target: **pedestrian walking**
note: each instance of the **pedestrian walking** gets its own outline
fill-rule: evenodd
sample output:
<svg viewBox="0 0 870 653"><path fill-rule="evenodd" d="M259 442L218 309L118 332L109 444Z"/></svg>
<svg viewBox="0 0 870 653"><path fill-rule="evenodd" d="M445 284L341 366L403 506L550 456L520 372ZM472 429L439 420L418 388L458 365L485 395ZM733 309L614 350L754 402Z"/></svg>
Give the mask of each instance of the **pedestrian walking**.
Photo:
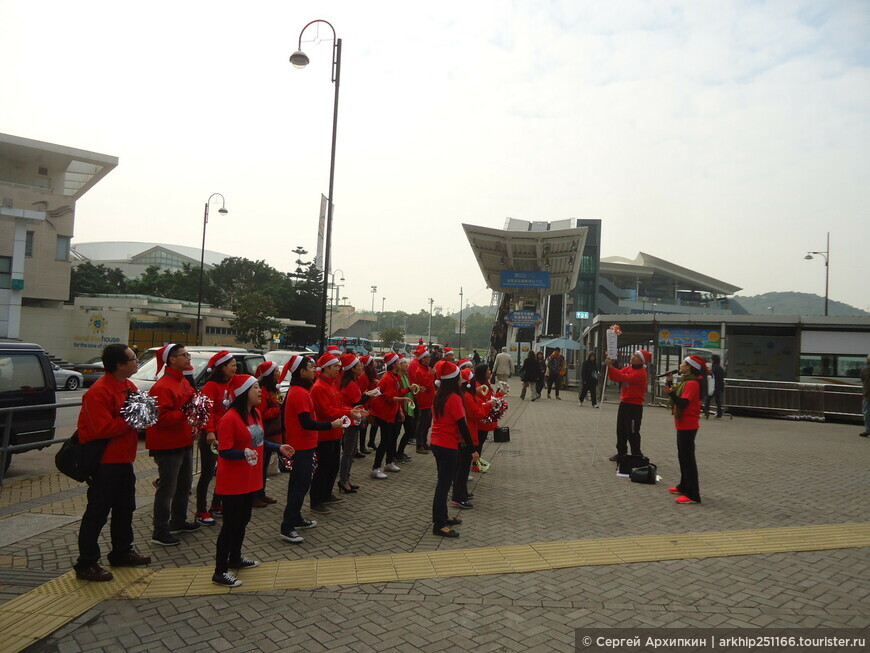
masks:
<svg viewBox="0 0 870 653"><path fill-rule="evenodd" d="M593 407L597 408L597 390L599 375L595 353L589 353L586 359L581 366L581 389L579 397L579 404L582 406L586 396L589 394Z"/></svg>

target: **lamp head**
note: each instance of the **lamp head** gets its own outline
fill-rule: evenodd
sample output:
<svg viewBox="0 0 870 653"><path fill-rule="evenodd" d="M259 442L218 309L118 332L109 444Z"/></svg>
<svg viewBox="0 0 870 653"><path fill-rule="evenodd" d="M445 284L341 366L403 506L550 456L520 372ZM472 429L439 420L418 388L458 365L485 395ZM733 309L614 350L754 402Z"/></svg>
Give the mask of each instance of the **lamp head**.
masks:
<svg viewBox="0 0 870 653"><path fill-rule="evenodd" d="M296 50L290 57L289 61L295 68L299 69L303 69L309 64L310 60L308 56L301 50Z"/></svg>
<svg viewBox="0 0 870 653"><path fill-rule="evenodd" d="M224 207L221 207L218 211L221 215L225 215L228 214L228 210Z"/></svg>
<svg viewBox="0 0 870 653"><path fill-rule="evenodd" d="M813 259L813 255L809 253L807 253L807 255L803 258L806 260L811 260Z"/></svg>

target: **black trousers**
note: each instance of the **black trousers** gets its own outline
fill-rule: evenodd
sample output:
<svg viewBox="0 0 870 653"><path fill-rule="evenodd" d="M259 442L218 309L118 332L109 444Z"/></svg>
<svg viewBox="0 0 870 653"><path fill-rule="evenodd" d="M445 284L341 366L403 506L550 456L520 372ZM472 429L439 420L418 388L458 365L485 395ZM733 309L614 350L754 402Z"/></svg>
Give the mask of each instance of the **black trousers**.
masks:
<svg viewBox="0 0 870 653"><path fill-rule="evenodd" d="M483 453L483 448L486 441L490 432L482 429L478 429L478 444L476 447L476 451L481 457Z"/></svg>
<svg viewBox="0 0 870 653"><path fill-rule="evenodd" d="M617 455L620 457L626 455L629 443L631 448L631 453L635 455L642 455L641 448L641 440L640 429L643 412L643 406L638 404L629 404L621 401L618 408L616 429L617 431Z"/></svg>
<svg viewBox="0 0 870 653"><path fill-rule="evenodd" d="M296 450L292 458L292 468L288 482L287 499L280 531L285 532L292 530L303 523L303 518L301 512L305 497L308 493L312 483L312 471L315 449L308 449L304 450Z"/></svg>
<svg viewBox="0 0 870 653"><path fill-rule="evenodd" d="M228 571L229 566L240 561L241 557L241 548L245 537L246 529L251 517L253 499L256 493L252 492L238 495L223 495L223 516L221 529L218 535L215 568L215 573L224 573Z"/></svg>
<svg viewBox="0 0 870 653"><path fill-rule="evenodd" d="M312 478L310 494L310 505L315 506L321 504L330 497L339 471L341 446L341 440L319 441L317 448L318 463Z"/></svg>
<svg viewBox="0 0 870 653"><path fill-rule="evenodd" d="M371 449L377 449L376 438L378 433L379 427L379 422L378 418L375 418L375 423L369 425L368 432L368 447ZM380 437L383 438L383 433Z"/></svg>
<svg viewBox="0 0 870 653"><path fill-rule="evenodd" d="M701 502L699 486L698 472L695 455L695 440L697 433L697 429L692 430L677 430L677 440L678 456L681 474L681 478L677 488L681 494L697 502Z"/></svg>
<svg viewBox="0 0 870 653"><path fill-rule="evenodd" d="M559 397L560 385L560 375L558 372L552 373L552 372L547 375L547 388L548 396L551 392L551 390L555 385L556 396Z"/></svg>
<svg viewBox="0 0 870 653"><path fill-rule="evenodd" d="M582 403L585 399L588 393L590 395L593 407L597 405L597 381L592 381L588 383L583 381L581 391L579 397L579 401Z"/></svg>
<svg viewBox="0 0 870 653"><path fill-rule="evenodd" d="M416 419L416 432L415 436L416 442L416 448L420 449L428 445L428 437L432 422L432 408L420 409Z"/></svg>
<svg viewBox="0 0 870 653"><path fill-rule="evenodd" d="M723 395L723 390L714 391L713 395L707 395L704 406L704 413L708 415L710 411L711 399L715 401L717 409L716 416L718 417L722 417L723 411L722 401Z"/></svg>
<svg viewBox="0 0 870 653"><path fill-rule="evenodd" d="M432 445L431 450L435 458L437 469L437 480L432 509L432 517L434 526L439 529L447 526L448 515L447 504L448 493L455 477L458 460L458 450Z"/></svg>
<svg viewBox="0 0 870 653"><path fill-rule="evenodd" d="M196 491L196 500L197 506L196 511L200 513L208 512L211 506L220 507L221 503L221 497L216 493L213 494L210 506L207 503L208 491L211 481L215 478L217 466L217 455L211 450L211 446L207 441L204 432L201 432L198 441L198 446L200 457L200 477L197 484Z"/></svg>
<svg viewBox="0 0 870 653"><path fill-rule="evenodd" d="M415 417L406 415L403 422L397 427L403 429L403 433L398 446L397 452L401 454L405 454L405 449L410 439L411 438L416 436L416 421Z"/></svg>
<svg viewBox="0 0 870 653"><path fill-rule="evenodd" d="M380 429L381 435L380 442L377 449L373 466L373 469L381 468L382 463L386 457L386 464L392 463L395 457L396 451L396 445L399 426L399 422L388 422L376 417L376 426Z"/></svg>
<svg viewBox="0 0 870 653"><path fill-rule="evenodd" d="M472 460L472 452L477 449L467 446L458 448L457 464L456 471L453 483L453 489L452 500L457 501L464 501L468 500L468 477L470 472Z"/></svg>
<svg viewBox="0 0 870 653"><path fill-rule="evenodd" d="M87 494L87 506L80 525L78 540L79 556L73 568L83 569L99 562L100 558L99 536L111 513L110 535L112 548L107 557L110 564L124 556L131 551L134 537L132 525L132 519L135 508L135 489L136 479L132 463L101 463L95 475L89 483Z"/></svg>

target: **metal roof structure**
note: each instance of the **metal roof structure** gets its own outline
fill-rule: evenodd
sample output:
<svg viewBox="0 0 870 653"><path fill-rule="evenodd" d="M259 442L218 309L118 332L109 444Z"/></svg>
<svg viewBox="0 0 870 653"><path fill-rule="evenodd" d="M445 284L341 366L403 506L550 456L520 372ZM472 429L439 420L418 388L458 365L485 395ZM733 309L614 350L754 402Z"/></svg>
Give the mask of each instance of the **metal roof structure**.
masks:
<svg viewBox="0 0 870 653"><path fill-rule="evenodd" d="M494 290L510 294L517 298L526 297L533 298L570 292L576 285L588 231L588 227L582 227L544 231L513 231L463 224L464 230L488 287ZM546 289L530 288L502 287L500 278L503 271L544 271L550 273L550 287Z"/></svg>
<svg viewBox="0 0 870 653"><path fill-rule="evenodd" d="M130 263L137 263L143 259L147 259L147 255L159 250L176 254L184 261L198 266L201 254L201 248L149 242L110 241L99 242L77 243L72 244L73 254L81 260L85 260L106 265ZM205 250L205 263L206 269L219 264L231 255Z"/></svg>
<svg viewBox="0 0 870 653"><path fill-rule="evenodd" d="M634 260L616 256L601 258L600 273L606 277L617 276L623 276L638 279L650 278L657 275L674 279L683 288L722 295L731 295L741 290L741 288L699 273L646 253L640 252Z"/></svg>

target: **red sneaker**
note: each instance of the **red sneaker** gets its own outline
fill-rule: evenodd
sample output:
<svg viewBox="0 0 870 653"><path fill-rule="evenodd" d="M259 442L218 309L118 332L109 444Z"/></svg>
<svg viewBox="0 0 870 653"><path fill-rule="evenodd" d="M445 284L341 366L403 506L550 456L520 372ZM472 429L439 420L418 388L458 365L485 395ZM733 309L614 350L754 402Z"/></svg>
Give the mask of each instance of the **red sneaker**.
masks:
<svg viewBox="0 0 870 653"><path fill-rule="evenodd" d="M680 492L678 488L677 487L673 487L669 489L669 493L680 494Z"/></svg>
<svg viewBox="0 0 870 653"><path fill-rule="evenodd" d="M681 496L676 499L675 500L676 503L681 504L687 504L698 503L693 500L689 498L686 496Z"/></svg>

